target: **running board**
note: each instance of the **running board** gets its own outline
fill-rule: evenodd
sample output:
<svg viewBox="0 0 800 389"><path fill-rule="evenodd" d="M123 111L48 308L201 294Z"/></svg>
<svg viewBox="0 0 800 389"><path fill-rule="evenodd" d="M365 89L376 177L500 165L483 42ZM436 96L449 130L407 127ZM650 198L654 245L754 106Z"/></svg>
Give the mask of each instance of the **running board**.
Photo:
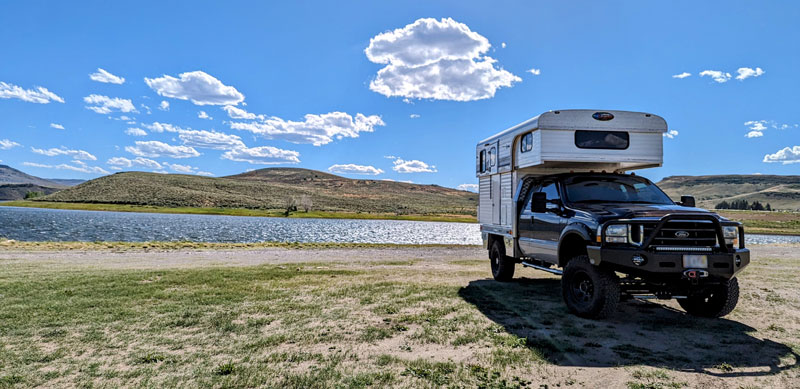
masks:
<svg viewBox="0 0 800 389"><path fill-rule="evenodd" d="M528 262L522 261L521 263L524 267L528 267L540 270L554 274L558 275L562 275L563 271L557 269L553 269L546 267L533 264Z"/></svg>

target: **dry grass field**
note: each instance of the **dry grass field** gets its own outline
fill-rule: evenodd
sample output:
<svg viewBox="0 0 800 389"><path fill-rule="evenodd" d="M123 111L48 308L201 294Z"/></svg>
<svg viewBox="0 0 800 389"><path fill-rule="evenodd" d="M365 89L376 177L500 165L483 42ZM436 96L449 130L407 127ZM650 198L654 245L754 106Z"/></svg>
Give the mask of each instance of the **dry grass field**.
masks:
<svg viewBox="0 0 800 389"><path fill-rule="evenodd" d="M714 320L688 317L672 302L629 301L608 321L588 321L568 314L559 296L559 279L544 273L519 269L514 282L502 284L490 280L485 252L478 247L309 245L245 247L176 246L172 244L72 244L18 244L6 241L0 248L0 387L319 387L425 387L544 388L599 387L622 388L800 388L800 293L796 286L800 268L800 246L754 247L754 262L741 276L742 297L738 308L727 318Z"/></svg>

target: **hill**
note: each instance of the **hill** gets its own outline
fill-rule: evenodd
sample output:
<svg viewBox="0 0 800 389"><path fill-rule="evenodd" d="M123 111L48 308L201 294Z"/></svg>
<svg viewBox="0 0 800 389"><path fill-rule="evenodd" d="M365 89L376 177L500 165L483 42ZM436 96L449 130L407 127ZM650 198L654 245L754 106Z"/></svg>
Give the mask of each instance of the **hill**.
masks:
<svg viewBox="0 0 800 389"><path fill-rule="evenodd" d="M69 186L60 183L30 175L6 165L0 165L0 185L7 184L30 184L50 188L63 188Z"/></svg>
<svg viewBox="0 0 800 389"><path fill-rule="evenodd" d="M7 201L24 199L27 193L32 192L38 192L45 195L53 193L61 189L56 188L44 187L38 185L30 184L5 184L0 186L0 201Z"/></svg>
<svg viewBox="0 0 800 389"><path fill-rule="evenodd" d="M694 195L700 207L713 208L722 201L745 200L749 202L758 201L764 204L769 203L773 209L788 210L800 210L800 176L756 175L716 175L712 176L671 176L665 178L657 184L675 200L679 200L681 195Z"/></svg>
<svg viewBox="0 0 800 389"><path fill-rule="evenodd" d="M322 172L296 168L268 168L227 177L215 178L185 175L132 172L124 172L98 178L44 197L39 201L119 204L166 207L242 208L273 210L285 210L291 201L299 201L304 195L311 199L313 210L329 212L389 213L398 214L446 214L475 215L478 198L477 194L433 185L410 184L390 181L350 179Z"/></svg>

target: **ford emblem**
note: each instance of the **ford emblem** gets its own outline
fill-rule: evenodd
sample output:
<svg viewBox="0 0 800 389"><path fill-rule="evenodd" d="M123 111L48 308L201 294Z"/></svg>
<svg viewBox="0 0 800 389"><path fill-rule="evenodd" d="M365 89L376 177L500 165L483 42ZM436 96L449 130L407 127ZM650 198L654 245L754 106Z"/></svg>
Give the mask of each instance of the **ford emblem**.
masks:
<svg viewBox="0 0 800 389"><path fill-rule="evenodd" d="M685 231L678 231L676 232L675 233L675 237L681 239L685 239L689 237L690 236L689 232Z"/></svg>
<svg viewBox="0 0 800 389"><path fill-rule="evenodd" d="M595 112L592 116L595 120L604 121L608 121L613 119L614 115L608 112Z"/></svg>

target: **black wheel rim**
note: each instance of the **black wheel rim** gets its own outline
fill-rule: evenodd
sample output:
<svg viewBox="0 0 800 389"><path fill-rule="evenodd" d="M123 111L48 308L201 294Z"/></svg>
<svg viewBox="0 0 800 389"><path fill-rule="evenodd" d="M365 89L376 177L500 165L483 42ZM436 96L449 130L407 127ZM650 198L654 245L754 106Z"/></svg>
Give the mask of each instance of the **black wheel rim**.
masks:
<svg viewBox="0 0 800 389"><path fill-rule="evenodd" d="M580 271L574 274L570 281L569 288L570 296L575 303L579 305L586 305L590 304L594 296L594 286L591 277L586 272Z"/></svg>
<svg viewBox="0 0 800 389"><path fill-rule="evenodd" d="M498 251L494 245L491 251L490 261L491 263L491 268L494 276L496 276L498 273L499 268L500 264L500 260L499 249Z"/></svg>

